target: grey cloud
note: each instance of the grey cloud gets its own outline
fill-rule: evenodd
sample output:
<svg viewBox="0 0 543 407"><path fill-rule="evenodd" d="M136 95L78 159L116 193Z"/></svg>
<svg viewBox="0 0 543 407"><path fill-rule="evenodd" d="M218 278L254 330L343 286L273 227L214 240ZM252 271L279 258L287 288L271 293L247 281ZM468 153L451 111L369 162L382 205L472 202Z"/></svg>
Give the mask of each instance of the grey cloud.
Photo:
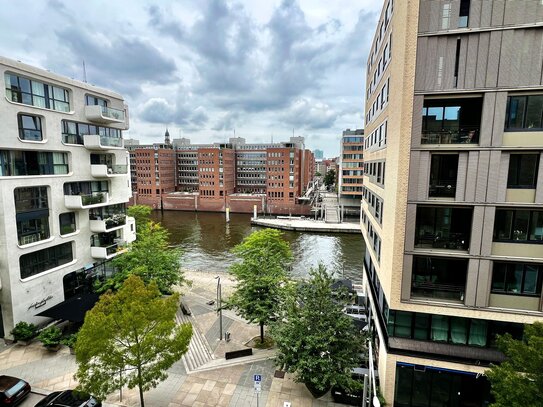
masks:
<svg viewBox="0 0 543 407"><path fill-rule="evenodd" d="M238 122L240 117L239 113L235 112L227 112L220 117L216 122L212 129L217 131L226 130L233 130Z"/></svg>
<svg viewBox="0 0 543 407"><path fill-rule="evenodd" d="M146 41L136 37L118 36L107 36L97 33L92 33L81 27L69 26L55 32L61 44L65 45L70 53L62 52L62 58L58 58L54 55L48 54L48 65L57 68L61 72L80 65L85 60L89 82L121 92L136 95L141 91L141 85L145 83L160 84L166 84L176 79L176 66L173 59L164 55L155 47ZM71 63L71 67L66 66Z"/></svg>
<svg viewBox="0 0 543 407"><path fill-rule="evenodd" d="M290 107L281 117L284 121L297 128L320 129L332 127L338 116L338 113L324 103L303 98L300 98L292 103Z"/></svg>
<svg viewBox="0 0 543 407"><path fill-rule="evenodd" d="M169 19L166 17L158 6L152 5L154 6L149 7L148 11L150 18L149 25L154 28L159 32L165 35L169 35L178 40L185 36L185 31L183 25L179 22Z"/></svg>
<svg viewBox="0 0 543 407"><path fill-rule="evenodd" d="M188 100L182 97L178 97L177 103L169 103L166 99L160 98L154 98L150 99L141 106L139 118L151 123L166 123L178 125L185 130L195 131L200 129L208 122L209 118L204 108L200 106L193 108Z"/></svg>

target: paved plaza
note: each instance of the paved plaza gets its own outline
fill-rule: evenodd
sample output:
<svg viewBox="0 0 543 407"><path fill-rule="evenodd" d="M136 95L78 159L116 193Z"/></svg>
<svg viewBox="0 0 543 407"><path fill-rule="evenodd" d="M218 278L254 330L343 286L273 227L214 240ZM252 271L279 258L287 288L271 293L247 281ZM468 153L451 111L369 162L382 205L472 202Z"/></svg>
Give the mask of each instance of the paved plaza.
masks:
<svg viewBox="0 0 543 407"><path fill-rule="evenodd" d="M246 348L245 344L260 333L258 326L250 325L229 311L223 312L223 331L231 332L231 341L219 341L219 321L213 305L208 304L215 296L214 292L199 286L185 291L183 301L191 311L190 317L179 312L178 319L180 323L191 322L195 333L188 353L168 370L168 378L157 387L145 393L146 407L215 406L246 407L257 406L257 395L254 390L253 374L260 374L263 378L258 403L260 407L283 407L285 402L290 402L292 407L310 407L339 406L332 402L329 394L320 399L314 399L303 384L295 383L289 373L283 378L275 377L276 369L272 360L273 350L254 350L253 356L228 360L224 358L225 352ZM20 377L28 381L36 392L47 394L52 391L74 388L77 384L73 377L76 370L75 356L70 354L69 349L64 347L58 352L50 352L44 349L37 340L26 346L0 344L0 373ZM105 405L139 406L138 389L122 389L122 401L119 392L110 395ZM214 287L211 275L209 287Z"/></svg>

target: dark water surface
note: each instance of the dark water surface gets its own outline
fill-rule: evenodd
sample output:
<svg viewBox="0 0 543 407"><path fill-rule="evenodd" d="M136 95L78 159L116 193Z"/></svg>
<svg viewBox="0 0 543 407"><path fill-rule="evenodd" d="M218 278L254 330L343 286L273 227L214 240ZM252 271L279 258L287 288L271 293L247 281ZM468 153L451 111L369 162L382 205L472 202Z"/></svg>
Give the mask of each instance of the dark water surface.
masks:
<svg viewBox="0 0 543 407"><path fill-rule="evenodd" d="M229 251L252 232L261 228L250 225L250 214L231 214L230 222L226 224L225 213L166 211L162 214L158 211L153 213L152 219L161 222L171 233L171 245L179 245L183 250L182 264L185 269L214 272L219 271L227 272L229 267L236 259ZM321 262L327 266L329 270L358 282L362 280L362 265L365 247L362 234L323 234L283 231L284 238L290 243L294 259L292 270L293 276L305 276L310 268Z"/></svg>

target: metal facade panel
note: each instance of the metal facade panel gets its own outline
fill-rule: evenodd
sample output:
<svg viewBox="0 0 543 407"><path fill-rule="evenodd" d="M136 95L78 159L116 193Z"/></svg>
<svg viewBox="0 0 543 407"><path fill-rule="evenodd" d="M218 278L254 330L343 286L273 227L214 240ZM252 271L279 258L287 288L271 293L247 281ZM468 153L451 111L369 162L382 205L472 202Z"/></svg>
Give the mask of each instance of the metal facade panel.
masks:
<svg viewBox="0 0 543 407"><path fill-rule="evenodd" d="M411 289L412 271L413 255L404 255L403 270L401 284L401 300L409 300L411 296Z"/></svg>
<svg viewBox="0 0 543 407"><path fill-rule="evenodd" d="M456 188L455 201L460 202L465 201L465 196L467 180L468 156L468 152L461 152L459 155L457 177L457 183Z"/></svg>
<svg viewBox="0 0 543 407"><path fill-rule="evenodd" d="M506 114L507 98L507 92L495 92L495 104L493 124L492 145L494 147L501 147L503 140L504 126Z"/></svg>
<svg viewBox="0 0 543 407"><path fill-rule="evenodd" d="M474 88L476 85L476 79L477 67L479 64L479 60L480 56L478 50L480 40L480 36L474 35L466 36L467 40L465 46L467 55L466 58L466 62L463 87L467 89ZM484 63L486 67L486 56L485 58Z"/></svg>
<svg viewBox="0 0 543 407"><path fill-rule="evenodd" d="M481 2L480 27L489 27L491 24L492 15L492 11L493 5L492 0L481 0Z"/></svg>
<svg viewBox="0 0 543 407"><path fill-rule="evenodd" d="M470 258L468 264L468 268L466 282L466 288L464 302L465 306L475 306L475 302L477 289L477 285L479 260L478 259Z"/></svg>
<svg viewBox="0 0 543 407"><path fill-rule="evenodd" d="M423 33L429 31L430 23L430 6L431 0L421 0L420 3L418 25L419 23L418 31L419 33Z"/></svg>
<svg viewBox="0 0 543 407"><path fill-rule="evenodd" d="M477 175L477 170L479 158L479 151L470 151L469 154L468 160L467 179L475 180ZM465 201L470 202L475 202L475 194L476 182L470 182L466 184L465 195Z"/></svg>
<svg viewBox="0 0 543 407"><path fill-rule="evenodd" d="M535 202L539 204L543 204L543 153L541 153L539 162L538 175L536 187Z"/></svg>
<svg viewBox="0 0 543 407"><path fill-rule="evenodd" d="M470 78L473 74L474 70L471 66L472 64L467 57L470 39L470 36L465 35L461 37L461 42L459 58L459 65L457 85L458 89L466 89L465 81L466 83L466 70L468 69L468 65L470 65L471 72Z"/></svg>
<svg viewBox="0 0 543 407"><path fill-rule="evenodd" d="M469 28L473 28L480 27L481 21L482 4L482 0L471 0L471 4L470 9L468 22Z"/></svg>
<svg viewBox="0 0 543 407"><path fill-rule="evenodd" d="M476 177L476 187L475 202L486 202L486 191L489 173L490 153L489 151L479 151L479 159L477 172Z"/></svg>
<svg viewBox="0 0 543 407"><path fill-rule="evenodd" d="M414 249L414 245L416 226L416 216L417 204L408 204L406 212L405 235L405 251L411 251Z"/></svg>
<svg viewBox="0 0 543 407"><path fill-rule="evenodd" d="M414 114L412 123L411 144L411 148L416 148L421 146L422 117L422 113L420 114ZM423 107L424 103L424 96L420 95L415 95L413 99L413 112L422 112Z"/></svg>
<svg viewBox="0 0 543 407"><path fill-rule="evenodd" d="M494 115L495 107L495 93L489 93L484 94L483 102L481 119L480 134L479 144L486 147L491 145L492 138L493 124Z"/></svg>
<svg viewBox="0 0 543 407"><path fill-rule="evenodd" d="M429 188L429 176L430 172L431 156L429 151L421 151L419 157L418 173L418 177L417 181L418 183L418 187L417 200L428 200Z"/></svg>
<svg viewBox="0 0 543 407"><path fill-rule="evenodd" d="M541 76L543 72L543 30L526 30L532 37L530 49L531 61L529 65L529 75L527 75L528 84L535 85L541 84Z"/></svg>
<svg viewBox="0 0 543 407"><path fill-rule="evenodd" d="M496 199L496 202L505 202L506 198L506 193L508 176L508 172L510 156L508 153L502 153L500 159L499 176L499 180Z"/></svg>
<svg viewBox="0 0 543 407"><path fill-rule="evenodd" d="M489 302L490 291L491 285L491 260L481 259L479 262L479 268L478 277L476 298L475 305L477 307L487 307Z"/></svg>
<svg viewBox="0 0 543 407"><path fill-rule="evenodd" d="M421 151L411 151L409 173L408 196L408 200L413 201L418 200L420 174L419 176L420 166L416 164L420 163L420 155Z"/></svg>
<svg viewBox="0 0 543 407"><path fill-rule="evenodd" d="M522 23L522 18L524 13L525 5L531 0L525 0L521 1L505 1L504 14L503 19L504 25L510 25Z"/></svg>
<svg viewBox="0 0 543 407"><path fill-rule="evenodd" d="M499 26L503 25L504 18L505 4L505 0L493 0L492 5L492 10L491 25L494 26Z"/></svg>
<svg viewBox="0 0 543 407"><path fill-rule="evenodd" d="M490 38L488 50L488 58L487 67L489 68L483 67L477 69L486 69L487 71L485 85L485 87L489 87L493 88L497 87L498 73L498 68L500 60L500 53L502 33L501 31L492 31L490 34ZM479 50L483 49L480 45Z"/></svg>
<svg viewBox="0 0 543 407"><path fill-rule="evenodd" d="M428 41L429 37L419 37L417 40L417 56L416 61L415 84L415 91L421 91L426 89L425 84L427 72L426 68L426 62L428 51Z"/></svg>
<svg viewBox="0 0 543 407"><path fill-rule="evenodd" d="M502 32L501 47L499 53L494 57L498 60L494 62L499 63L498 78L498 86L505 87L511 82L512 73L516 71L518 75L520 60L520 51L518 46L515 46L515 38L516 30L507 30ZM488 58L492 58L491 53Z"/></svg>
<svg viewBox="0 0 543 407"><path fill-rule="evenodd" d="M501 155L502 155L500 151L491 151L490 154L489 171L488 175L487 192L486 201L493 203L497 201L498 194L498 190L503 181L500 176L501 162Z"/></svg>
<svg viewBox="0 0 543 407"><path fill-rule="evenodd" d="M470 243L469 254L474 256L480 255L481 250L482 232L483 232L482 228L484 217L484 206L474 206L473 209L472 225L470 239Z"/></svg>
<svg viewBox="0 0 543 407"><path fill-rule="evenodd" d="M482 230L481 249L480 256L490 256L491 254L493 238L494 223L495 215L495 206L489 206L484 208L484 216L482 224Z"/></svg>

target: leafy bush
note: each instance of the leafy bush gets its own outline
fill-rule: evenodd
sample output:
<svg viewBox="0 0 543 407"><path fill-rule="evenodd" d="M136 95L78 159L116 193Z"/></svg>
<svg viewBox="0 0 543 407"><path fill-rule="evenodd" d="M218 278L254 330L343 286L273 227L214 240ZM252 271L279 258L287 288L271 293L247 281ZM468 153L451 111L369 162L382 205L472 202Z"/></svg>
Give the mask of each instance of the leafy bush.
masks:
<svg viewBox="0 0 543 407"><path fill-rule="evenodd" d="M43 330L42 330L38 336L38 340L42 342L45 347L53 347L58 345L61 343L62 333L61 329L55 326L51 326Z"/></svg>
<svg viewBox="0 0 543 407"><path fill-rule="evenodd" d="M77 333L75 333L70 335L69 335L62 338L61 341L62 344L67 346L73 349L77 340Z"/></svg>
<svg viewBox="0 0 543 407"><path fill-rule="evenodd" d="M15 340L20 341L28 341L35 337L37 332L37 328L34 324L25 322L20 320L15 326L11 332Z"/></svg>

